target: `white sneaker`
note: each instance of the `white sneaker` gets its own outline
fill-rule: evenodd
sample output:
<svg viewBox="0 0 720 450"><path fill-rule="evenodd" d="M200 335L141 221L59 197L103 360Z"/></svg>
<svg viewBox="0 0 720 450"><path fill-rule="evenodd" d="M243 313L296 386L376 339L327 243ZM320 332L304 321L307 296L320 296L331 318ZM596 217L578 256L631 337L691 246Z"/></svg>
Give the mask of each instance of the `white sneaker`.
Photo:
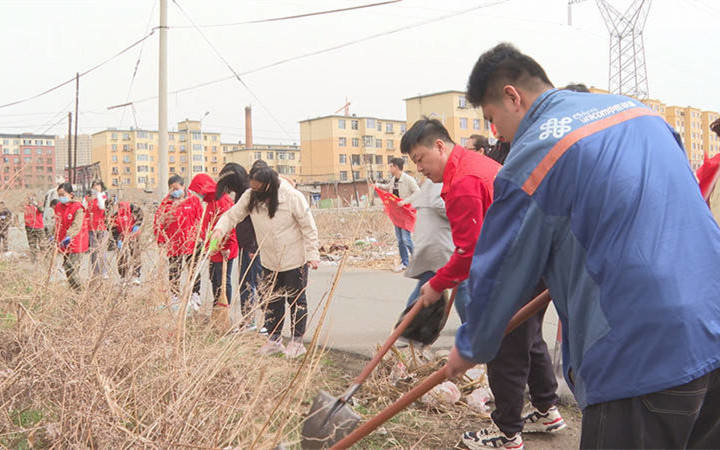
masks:
<svg viewBox="0 0 720 450"><path fill-rule="evenodd" d="M265 327L261 327L259 331L259 334L263 336L267 336L269 334L267 328Z"/></svg>
<svg viewBox="0 0 720 450"><path fill-rule="evenodd" d="M305 347L302 341L302 338L292 338L288 344L286 348L284 353L287 358L296 358L301 356L308 352Z"/></svg>
<svg viewBox="0 0 720 450"><path fill-rule="evenodd" d="M394 267L393 271L397 273L405 271L407 267L406 265L402 263Z"/></svg>
<svg viewBox="0 0 720 450"><path fill-rule="evenodd" d="M277 354L284 353L285 351L285 347L282 343L282 340L276 340L270 339L260 348L259 353L262 355L269 356Z"/></svg>
<svg viewBox="0 0 720 450"><path fill-rule="evenodd" d="M132 280L132 284L135 285L140 285L141 283L141 281L139 277L134 277Z"/></svg>
<svg viewBox="0 0 720 450"><path fill-rule="evenodd" d="M472 432L465 432L462 437L463 443L471 450L476 450L488 448L502 448L516 450L524 450L524 445L521 433L516 433L510 437L506 435L493 423L490 427Z"/></svg>
<svg viewBox="0 0 720 450"><path fill-rule="evenodd" d="M560 414L557 406L553 406L546 411L548 412L542 413L537 409L535 407L531 413L523 417L524 424L523 431L526 432L532 432L553 433L561 430L567 427L567 426Z"/></svg>
<svg viewBox="0 0 720 450"><path fill-rule="evenodd" d="M200 310L201 304L201 298L199 294L197 293L192 293L192 294L188 303L188 313L191 309L193 312L197 312Z"/></svg>

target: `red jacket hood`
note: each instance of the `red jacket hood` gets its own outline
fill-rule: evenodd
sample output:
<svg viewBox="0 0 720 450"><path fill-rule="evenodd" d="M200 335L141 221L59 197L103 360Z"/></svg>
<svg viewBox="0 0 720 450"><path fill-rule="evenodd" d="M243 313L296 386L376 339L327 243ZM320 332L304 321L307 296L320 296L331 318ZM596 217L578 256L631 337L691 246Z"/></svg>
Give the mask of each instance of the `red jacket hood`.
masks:
<svg viewBox="0 0 720 450"><path fill-rule="evenodd" d="M214 200L216 189L216 182L209 175L204 173L200 173L193 178L188 188L190 190L198 194L202 197L205 202L209 201Z"/></svg>

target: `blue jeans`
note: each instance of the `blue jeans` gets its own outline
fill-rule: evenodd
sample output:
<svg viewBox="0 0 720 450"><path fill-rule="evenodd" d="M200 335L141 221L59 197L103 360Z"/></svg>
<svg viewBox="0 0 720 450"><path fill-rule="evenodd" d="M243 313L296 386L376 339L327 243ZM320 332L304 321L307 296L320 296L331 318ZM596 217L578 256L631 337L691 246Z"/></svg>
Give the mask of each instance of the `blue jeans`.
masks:
<svg viewBox="0 0 720 450"><path fill-rule="evenodd" d="M461 320L461 323L465 323L466 319L466 307L470 301L468 283L466 279L458 285L454 305L457 312ZM415 288L408 299L406 307L414 304L416 300L419 296L421 287L436 274L432 271L428 271L423 273L417 278L418 282Z"/></svg>
<svg viewBox="0 0 720 450"><path fill-rule="evenodd" d="M248 251L241 250L239 273L239 285L241 308L242 314L245 315L249 312L254 302L253 300L257 293L257 286L258 278L261 274L262 269L260 263L260 256L258 253L253 262Z"/></svg>
<svg viewBox="0 0 720 450"><path fill-rule="evenodd" d="M409 256L414 252L414 246L411 237L410 231L403 229L399 227L395 226L395 231L396 237L398 241L398 246L402 264L408 267L409 261Z"/></svg>

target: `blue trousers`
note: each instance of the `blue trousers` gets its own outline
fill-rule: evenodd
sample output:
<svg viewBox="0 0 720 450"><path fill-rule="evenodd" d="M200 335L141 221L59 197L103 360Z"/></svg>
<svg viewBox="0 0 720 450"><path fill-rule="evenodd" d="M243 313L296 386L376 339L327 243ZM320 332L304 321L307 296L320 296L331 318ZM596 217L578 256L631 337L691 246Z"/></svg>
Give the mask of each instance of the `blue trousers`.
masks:
<svg viewBox="0 0 720 450"><path fill-rule="evenodd" d="M409 257L414 251L414 246L411 237L410 231L404 229L399 227L395 226L395 232L398 243L399 252L401 259L402 265L408 266L409 262Z"/></svg>
<svg viewBox="0 0 720 450"><path fill-rule="evenodd" d="M241 250L239 277L239 285L241 308L243 315L246 315L250 310L253 304L253 300L256 296L258 280L262 273L262 268L260 264L260 255L257 254L253 262L248 251Z"/></svg>
<svg viewBox="0 0 720 450"><path fill-rule="evenodd" d="M454 306L461 320L461 323L465 323L466 319L465 309L470 300L469 295L469 289L467 280L463 280L458 286L454 304ZM421 274L417 279L418 281L415 288L409 296L406 307L414 304L420 294L421 287L436 274L432 271L428 271Z"/></svg>
<svg viewBox="0 0 720 450"><path fill-rule="evenodd" d="M221 293L222 281L222 262L210 262L209 273L212 286L214 300L213 304L217 303L218 300ZM226 293L228 304L230 304L232 297L232 283L231 276L234 258L227 261L227 269L225 277L226 287Z"/></svg>

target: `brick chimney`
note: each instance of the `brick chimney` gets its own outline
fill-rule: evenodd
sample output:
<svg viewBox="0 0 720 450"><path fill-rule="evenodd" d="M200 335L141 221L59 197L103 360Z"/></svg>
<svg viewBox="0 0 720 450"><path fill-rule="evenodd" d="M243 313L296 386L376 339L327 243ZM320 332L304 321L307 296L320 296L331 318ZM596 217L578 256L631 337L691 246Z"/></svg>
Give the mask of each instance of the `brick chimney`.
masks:
<svg viewBox="0 0 720 450"><path fill-rule="evenodd" d="M246 149L250 149L253 147L252 130L252 113L251 106L245 106L245 141L246 141L245 145Z"/></svg>

